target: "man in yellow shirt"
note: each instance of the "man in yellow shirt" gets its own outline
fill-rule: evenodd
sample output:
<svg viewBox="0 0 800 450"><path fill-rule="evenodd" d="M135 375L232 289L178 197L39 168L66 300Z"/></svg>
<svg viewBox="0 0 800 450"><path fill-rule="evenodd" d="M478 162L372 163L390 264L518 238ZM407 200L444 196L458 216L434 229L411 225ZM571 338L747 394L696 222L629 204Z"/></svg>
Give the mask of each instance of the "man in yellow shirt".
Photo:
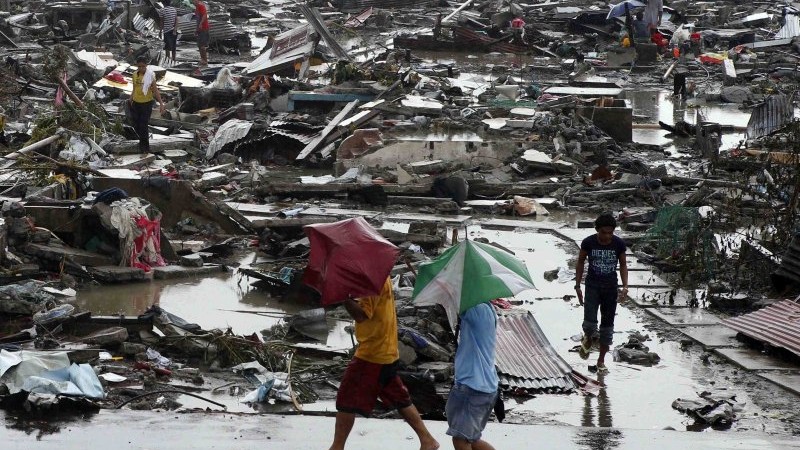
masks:
<svg viewBox="0 0 800 450"><path fill-rule="evenodd" d="M139 151L142 153L149 153L149 121L152 113L154 98L159 104L161 113L164 113L165 107L157 87L155 74L153 70L148 67L148 58L145 56L139 56L136 61L137 65L137 69L133 75L133 91L129 103L130 117L135 131L139 139Z"/></svg>
<svg viewBox="0 0 800 450"><path fill-rule="evenodd" d="M334 440L329 450L343 450L354 423L356 413L367 417L372 413L377 397L388 407L397 409L400 414L409 424L418 436L422 450L436 450L440 445L427 429L412 402L408 391L397 374L397 368L399 357L397 323L394 294L391 281L388 277L379 296L367 297L358 299L348 298L343 305L356 322L355 333L359 345L354 356L346 370L337 395L336 406L337 410Z"/></svg>

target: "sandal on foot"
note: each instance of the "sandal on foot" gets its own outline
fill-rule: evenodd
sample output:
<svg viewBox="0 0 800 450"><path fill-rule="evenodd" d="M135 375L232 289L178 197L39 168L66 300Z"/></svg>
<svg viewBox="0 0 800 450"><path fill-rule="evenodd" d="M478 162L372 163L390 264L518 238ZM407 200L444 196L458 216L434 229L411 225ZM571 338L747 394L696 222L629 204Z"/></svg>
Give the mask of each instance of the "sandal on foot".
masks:
<svg viewBox="0 0 800 450"><path fill-rule="evenodd" d="M597 368L597 372L600 373L607 373L610 371L604 363L601 363L596 366Z"/></svg>

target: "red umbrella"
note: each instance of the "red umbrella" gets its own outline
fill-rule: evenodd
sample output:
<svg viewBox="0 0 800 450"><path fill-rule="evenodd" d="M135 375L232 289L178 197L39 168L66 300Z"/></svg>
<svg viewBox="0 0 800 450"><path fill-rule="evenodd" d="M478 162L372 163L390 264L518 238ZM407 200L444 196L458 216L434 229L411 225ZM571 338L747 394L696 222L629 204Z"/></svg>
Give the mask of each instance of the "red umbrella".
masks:
<svg viewBox="0 0 800 450"><path fill-rule="evenodd" d="M343 302L348 296L358 297L371 296L379 294L396 261L399 249L381 235L361 217L331 223L308 225L303 228L310 241L311 250L303 281L321 294L323 305L329 305Z"/></svg>

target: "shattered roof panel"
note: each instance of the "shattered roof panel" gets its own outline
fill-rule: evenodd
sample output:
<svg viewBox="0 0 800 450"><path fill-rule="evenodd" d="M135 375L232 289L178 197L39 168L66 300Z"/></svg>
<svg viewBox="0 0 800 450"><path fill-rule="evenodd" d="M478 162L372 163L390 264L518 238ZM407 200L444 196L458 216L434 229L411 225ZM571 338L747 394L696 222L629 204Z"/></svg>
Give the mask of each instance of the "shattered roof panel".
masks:
<svg viewBox="0 0 800 450"><path fill-rule="evenodd" d="M256 75L268 73L272 71L280 70L284 66L294 63L295 60L309 55L313 52L315 45L315 41L309 41L311 32L311 27L306 24L283 33L276 37L272 48L268 51L263 53L251 63L244 71L250 75Z"/></svg>
<svg viewBox="0 0 800 450"><path fill-rule="evenodd" d="M249 132L254 122L236 119L232 119L221 125L217 131L209 144L206 155L209 160L211 158L226 145L232 142L235 142L245 137Z"/></svg>
<svg viewBox="0 0 800 450"><path fill-rule="evenodd" d="M786 22L784 26L779 30L774 39L783 39L792 38L800 35L800 18L797 16L789 13L786 17Z"/></svg>
<svg viewBox="0 0 800 450"><path fill-rule="evenodd" d="M520 389L536 391L545 390L570 391L577 387L571 377L572 369L567 362L562 359L553 348L529 311L518 309L498 311L497 347L496 364L501 380L501 386L505 389Z"/></svg>
<svg viewBox="0 0 800 450"><path fill-rule="evenodd" d="M767 135L781 128L788 122L792 120L794 113L792 103L786 94L777 94L768 97L764 103L756 107L753 111L747 126L747 137L752 139Z"/></svg>
<svg viewBox="0 0 800 450"><path fill-rule="evenodd" d="M785 348L795 354L800 356L800 304L790 300L784 300L757 311L737 317L723 320L723 324L747 336L777 347Z"/></svg>

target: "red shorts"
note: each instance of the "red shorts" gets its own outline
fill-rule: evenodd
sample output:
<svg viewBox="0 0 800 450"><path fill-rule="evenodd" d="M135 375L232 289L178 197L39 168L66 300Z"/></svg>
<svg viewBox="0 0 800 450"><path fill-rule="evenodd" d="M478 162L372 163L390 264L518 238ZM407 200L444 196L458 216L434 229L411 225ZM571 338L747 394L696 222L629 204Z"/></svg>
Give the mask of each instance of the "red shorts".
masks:
<svg viewBox="0 0 800 450"><path fill-rule="evenodd" d="M388 408L395 409L400 409L413 405L409 393L396 372L397 363L387 364L376 364L354 357L347 367L337 395L336 405L337 411L358 414L368 417L374 408L376 399L380 398L381 402Z"/></svg>

